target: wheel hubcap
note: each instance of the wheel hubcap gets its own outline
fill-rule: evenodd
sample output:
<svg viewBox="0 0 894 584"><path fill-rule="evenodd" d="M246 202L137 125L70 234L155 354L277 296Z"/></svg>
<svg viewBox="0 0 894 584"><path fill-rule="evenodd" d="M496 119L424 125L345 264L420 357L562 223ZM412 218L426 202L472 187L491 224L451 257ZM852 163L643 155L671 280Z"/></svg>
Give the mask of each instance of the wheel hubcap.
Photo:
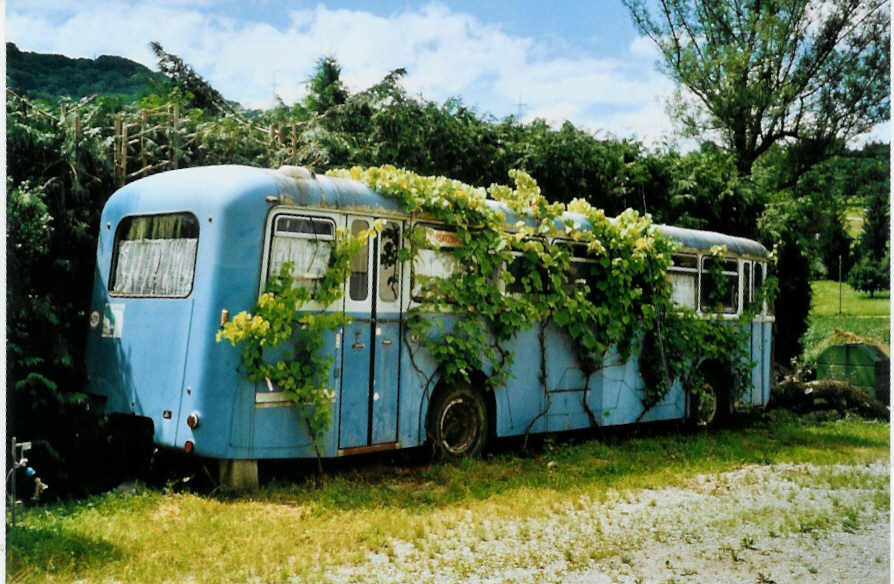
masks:
<svg viewBox="0 0 894 584"><path fill-rule="evenodd" d="M471 449L477 438L478 432L477 409L471 401L461 397L457 397L446 404L439 421L440 435L442 444L445 450L455 455L463 454Z"/></svg>

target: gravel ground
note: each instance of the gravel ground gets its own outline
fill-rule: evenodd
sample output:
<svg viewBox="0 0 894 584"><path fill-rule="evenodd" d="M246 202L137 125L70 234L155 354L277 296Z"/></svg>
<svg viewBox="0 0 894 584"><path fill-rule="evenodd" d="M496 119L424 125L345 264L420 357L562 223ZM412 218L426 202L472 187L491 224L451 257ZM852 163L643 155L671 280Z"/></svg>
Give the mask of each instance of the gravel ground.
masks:
<svg viewBox="0 0 894 584"><path fill-rule="evenodd" d="M498 519L465 514L446 535L422 535L413 541L391 540L387 551L368 555L360 564L338 567L321 576L325 582L539 582L584 583L687 582L723 583L856 582L890 582L889 503L890 479L887 461L868 465L790 465L747 466L734 471L694 477L685 488L667 488L626 493L610 491L601 502L585 496L535 517Z"/></svg>

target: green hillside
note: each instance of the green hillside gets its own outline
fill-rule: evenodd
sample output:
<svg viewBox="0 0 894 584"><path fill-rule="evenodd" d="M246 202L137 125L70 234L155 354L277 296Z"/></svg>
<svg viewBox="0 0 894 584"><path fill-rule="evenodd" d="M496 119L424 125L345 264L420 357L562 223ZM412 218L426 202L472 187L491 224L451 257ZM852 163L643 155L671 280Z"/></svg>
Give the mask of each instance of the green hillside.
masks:
<svg viewBox="0 0 894 584"><path fill-rule="evenodd" d="M7 68L7 86L17 93L54 102L64 95L76 99L94 94L119 95L132 99L150 91L154 83L166 81L165 76L126 58L103 55L95 59L79 58L70 58L63 55L45 54L22 51L12 42L6 44Z"/></svg>

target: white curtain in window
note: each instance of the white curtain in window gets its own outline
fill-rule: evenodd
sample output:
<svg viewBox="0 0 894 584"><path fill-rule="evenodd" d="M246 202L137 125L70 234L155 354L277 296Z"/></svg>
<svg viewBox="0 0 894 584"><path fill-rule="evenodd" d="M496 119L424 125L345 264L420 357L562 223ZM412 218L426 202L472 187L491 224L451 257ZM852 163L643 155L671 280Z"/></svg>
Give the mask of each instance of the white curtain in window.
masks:
<svg viewBox="0 0 894 584"><path fill-rule="evenodd" d="M332 247L332 241L289 237L274 237L270 257L269 277L274 277L278 275L283 265L287 262L293 262L293 273L296 283L301 284L322 278L328 268Z"/></svg>
<svg viewBox="0 0 894 584"><path fill-rule="evenodd" d="M197 239L151 239L124 241L119 241L115 278L115 293L142 296L186 296L191 291L195 262Z"/></svg>
<svg viewBox="0 0 894 584"><path fill-rule="evenodd" d="M690 308L695 309L696 305L696 297L697 275L692 273L680 273L670 272L668 275L673 285L672 292L672 300L678 305Z"/></svg>

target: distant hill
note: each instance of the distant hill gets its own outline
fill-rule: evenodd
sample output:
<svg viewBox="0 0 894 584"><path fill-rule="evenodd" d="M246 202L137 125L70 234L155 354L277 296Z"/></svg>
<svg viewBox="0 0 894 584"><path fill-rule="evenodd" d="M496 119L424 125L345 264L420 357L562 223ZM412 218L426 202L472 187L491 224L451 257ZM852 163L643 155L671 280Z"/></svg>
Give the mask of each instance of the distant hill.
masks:
<svg viewBox="0 0 894 584"><path fill-rule="evenodd" d="M19 50L14 43L6 42L7 86L17 93L54 102L64 95L76 99L94 94L109 95L120 95L130 100L152 91L153 84L167 79L163 74L152 71L143 65L122 57L102 55L95 59L79 58L70 58L63 55L45 54Z"/></svg>

